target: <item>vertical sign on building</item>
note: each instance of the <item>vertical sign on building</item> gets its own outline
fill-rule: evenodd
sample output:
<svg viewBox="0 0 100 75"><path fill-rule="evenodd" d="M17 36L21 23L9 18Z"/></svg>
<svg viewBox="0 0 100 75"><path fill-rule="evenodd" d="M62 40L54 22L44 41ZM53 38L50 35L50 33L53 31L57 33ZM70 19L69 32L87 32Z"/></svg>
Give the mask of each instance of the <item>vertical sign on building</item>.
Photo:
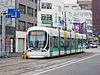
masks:
<svg viewBox="0 0 100 75"><path fill-rule="evenodd" d="M80 23L74 23L74 31L78 33L79 33L79 27Z"/></svg>
<svg viewBox="0 0 100 75"><path fill-rule="evenodd" d="M86 25L84 21L83 23L81 23L79 28L79 32L83 34L86 34Z"/></svg>
<svg viewBox="0 0 100 75"><path fill-rule="evenodd" d="M37 0L37 7L38 11L41 11L41 0Z"/></svg>

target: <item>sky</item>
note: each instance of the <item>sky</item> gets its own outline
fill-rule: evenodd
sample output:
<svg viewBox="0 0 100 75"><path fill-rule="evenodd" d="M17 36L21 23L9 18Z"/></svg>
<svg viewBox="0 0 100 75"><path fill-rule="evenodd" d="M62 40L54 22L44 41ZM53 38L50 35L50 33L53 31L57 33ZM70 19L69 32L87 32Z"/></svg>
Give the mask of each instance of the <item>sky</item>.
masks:
<svg viewBox="0 0 100 75"><path fill-rule="evenodd" d="M64 4L77 4L77 0L64 0Z"/></svg>

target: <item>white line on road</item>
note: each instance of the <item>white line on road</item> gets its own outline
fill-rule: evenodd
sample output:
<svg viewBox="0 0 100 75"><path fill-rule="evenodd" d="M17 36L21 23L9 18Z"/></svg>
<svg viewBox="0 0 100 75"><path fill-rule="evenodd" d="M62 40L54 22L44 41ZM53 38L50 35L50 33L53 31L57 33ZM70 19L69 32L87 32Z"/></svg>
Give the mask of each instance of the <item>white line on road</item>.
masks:
<svg viewBox="0 0 100 75"><path fill-rule="evenodd" d="M96 54L92 56L90 56L86 58L80 59L82 58L72 60L67 62L66 62L56 65L46 68L43 69L39 72L32 75L39 75L47 72L61 68L67 66L77 63L81 61L89 59L94 57L100 55L100 53Z"/></svg>

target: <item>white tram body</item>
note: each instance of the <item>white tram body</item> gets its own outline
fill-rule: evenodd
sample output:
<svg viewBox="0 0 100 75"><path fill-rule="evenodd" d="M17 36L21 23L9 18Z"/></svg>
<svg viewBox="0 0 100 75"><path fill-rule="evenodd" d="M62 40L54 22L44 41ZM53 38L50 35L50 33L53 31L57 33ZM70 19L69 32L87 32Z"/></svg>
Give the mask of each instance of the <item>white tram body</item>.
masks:
<svg viewBox="0 0 100 75"><path fill-rule="evenodd" d="M28 45L28 49L27 56L29 58L40 58L49 57L58 56L62 55L75 53L80 52L82 52L85 47L85 45L86 35L84 34L77 34L69 32L66 31L53 28L44 27L40 26L35 26L37 27L30 27L27 32L27 38L28 42L27 40ZM78 41L81 45L79 48ZM72 47L73 45L73 49Z"/></svg>

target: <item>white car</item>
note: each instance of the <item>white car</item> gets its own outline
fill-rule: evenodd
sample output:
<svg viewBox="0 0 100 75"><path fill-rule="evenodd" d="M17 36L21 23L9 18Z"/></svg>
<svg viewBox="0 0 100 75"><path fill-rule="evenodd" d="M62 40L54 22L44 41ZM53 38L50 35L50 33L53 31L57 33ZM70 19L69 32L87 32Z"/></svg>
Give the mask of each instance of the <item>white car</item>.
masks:
<svg viewBox="0 0 100 75"><path fill-rule="evenodd" d="M92 42L89 46L93 48L97 48L97 45L93 43Z"/></svg>

